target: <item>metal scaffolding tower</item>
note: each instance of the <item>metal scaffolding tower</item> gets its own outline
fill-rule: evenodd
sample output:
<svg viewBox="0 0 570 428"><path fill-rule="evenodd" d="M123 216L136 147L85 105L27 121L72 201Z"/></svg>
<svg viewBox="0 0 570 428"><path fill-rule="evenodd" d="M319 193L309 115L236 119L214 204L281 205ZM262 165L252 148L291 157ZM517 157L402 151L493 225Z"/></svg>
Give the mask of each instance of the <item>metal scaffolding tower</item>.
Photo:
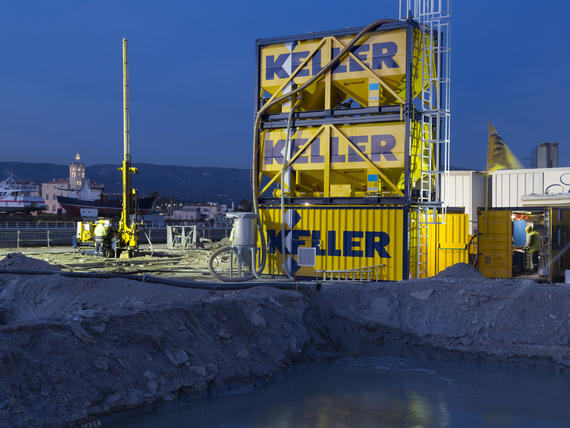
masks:
<svg viewBox="0 0 570 428"><path fill-rule="evenodd" d="M428 224L445 222L446 214L442 202L441 183L449 175L450 141L450 121L451 117L450 100L450 66L451 36L450 32L451 0L399 0L399 20L413 19L418 22L421 33L421 48L420 62L422 81L422 89L421 96L415 106L421 117L421 143L419 165L421 171L417 186L419 193L415 217L410 220L415 223L415 229L409 238L416 241L416 278L427 277ZM437 216L439 208L441 215Z"/></svg>

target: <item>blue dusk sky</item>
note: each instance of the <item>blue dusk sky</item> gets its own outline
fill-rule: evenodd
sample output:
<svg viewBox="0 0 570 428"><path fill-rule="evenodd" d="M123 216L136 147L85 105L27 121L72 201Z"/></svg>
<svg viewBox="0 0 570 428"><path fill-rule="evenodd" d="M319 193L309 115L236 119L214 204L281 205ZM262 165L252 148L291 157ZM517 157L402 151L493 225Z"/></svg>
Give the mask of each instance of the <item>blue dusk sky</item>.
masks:
<svg viewBox="0 0 570 428"><path fill-rule="evenodd" d="M369 1L230 1L226 2L86 0L3 1L0 19L1 60L0 65L0 137L4 161L25 161L67 164L78 151L86 164L119 163L122 158L122 84L121 37L129 38L132 149L134 162L195 166L250 168L254 94L254 39L365 25L379 18L397 18L397 0ZM452 165L468 168L484 169L487 138L487 124L490 119L513 152L526 164L532 148L544 141L560 143L560 166L570 166L570 151L567 110L570 99L570 85L566 76L570 66L568 22L570 3L562 0L548 2L480 0L454 0L452 16Z"/></svg>

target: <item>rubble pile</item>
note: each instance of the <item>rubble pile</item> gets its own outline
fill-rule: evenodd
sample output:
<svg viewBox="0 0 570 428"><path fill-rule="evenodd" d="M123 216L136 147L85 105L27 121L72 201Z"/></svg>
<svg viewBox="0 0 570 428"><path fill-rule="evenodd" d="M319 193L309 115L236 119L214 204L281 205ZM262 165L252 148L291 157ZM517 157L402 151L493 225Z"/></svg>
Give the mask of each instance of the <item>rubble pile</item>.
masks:
<svg viewBox="0 0 570 428"><path fill-rule="evenodd" d="M469 265L457 265L428 280L414 280L400 283L324 284L318 289L314 287L284 290L269 286L257 286L249 289L217 291L181 288L120 279L72 278L59 275L0 275L0 420L11 426L56 426L81 424L121 411L189 395L196 396L218 392L236 385L251 384L266 379L294 364L347 356L382 355L405 357L422 355L434 358L459 358L562 369L570 368L570 319L567 308L570 288L562 284L544 285L528 280L492 280L481 278Z"/></svg>

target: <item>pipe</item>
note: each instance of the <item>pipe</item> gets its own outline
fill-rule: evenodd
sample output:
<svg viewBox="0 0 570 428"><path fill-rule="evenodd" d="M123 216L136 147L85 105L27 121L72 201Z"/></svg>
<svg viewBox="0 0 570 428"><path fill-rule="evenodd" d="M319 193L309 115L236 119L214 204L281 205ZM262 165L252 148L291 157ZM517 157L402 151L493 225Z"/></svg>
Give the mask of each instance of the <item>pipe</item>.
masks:
<svg viewBox="0 0 570 428"><path fill-rule="evenodd" d="M349 52L356 43L359 40L367 33L375 30L386 23L399 22L395 20L382 19L373 22L365 27L326 65L316 74L301 86L262 106L256 114L253 130L252 177L251 176L253 202L252 203L254 213L260 218L257 196L259 185L258 181L259 179L258 171L259 163L259 137L258 133L262 116L269 108L290 98L308 87L339 62L341 58ZM258 221L258 231L260 235L262 255L258 272L263 271L266 261L266 244L261 221Z"/></svg>
<svg viewBox="0 0 570 428"><path fill-rule="evenodd" d="M281 207L281 244L282 266L288 279L293 280L294 279L287 265L285 231L285 175L286 169L285 167L289 160L291 148L291 124L295 108L296 108L296 102L291 108L288 117L286 135L287 136L285 150L282 163L282 171L280 179L281 191L280 197ZM290 176L288 185L289 189L291 193L291 178Z"/></svg>

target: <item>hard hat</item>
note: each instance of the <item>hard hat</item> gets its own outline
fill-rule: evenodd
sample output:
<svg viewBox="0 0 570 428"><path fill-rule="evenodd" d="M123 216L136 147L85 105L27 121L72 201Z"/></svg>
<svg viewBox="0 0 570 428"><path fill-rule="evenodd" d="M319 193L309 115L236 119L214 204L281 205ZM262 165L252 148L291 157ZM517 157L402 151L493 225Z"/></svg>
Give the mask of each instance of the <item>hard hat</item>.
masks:
<svg viewBox="0 0 570 428"><path fill-rule="evenodd" d="M530 224L526 226L525 231L528 232L532 230L532 224L531 226Z"/></svg>

